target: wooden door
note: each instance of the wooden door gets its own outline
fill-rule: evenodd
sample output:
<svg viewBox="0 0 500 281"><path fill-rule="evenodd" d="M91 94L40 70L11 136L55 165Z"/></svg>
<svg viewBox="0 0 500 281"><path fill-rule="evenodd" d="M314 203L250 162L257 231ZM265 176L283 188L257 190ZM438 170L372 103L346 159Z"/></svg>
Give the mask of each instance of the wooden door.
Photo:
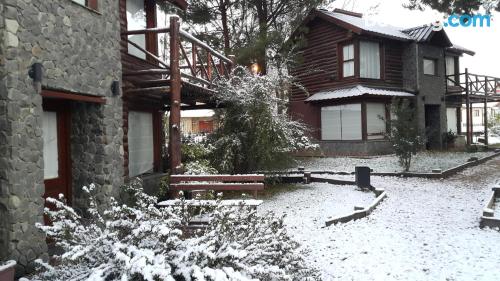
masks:
<svg viewBox="0 0 500 281"><path fill-rule="evenodd" d="M44 145L43 153L44 161L44 179L45 189L44 198L50 197L54 198L58 198L59 194L63 194L69 204L71 204L71 172L70 149L70 119L69 102L55 99L43 99L43 118L42 122ZM46 204L47 207L52 207Z"/></svg>

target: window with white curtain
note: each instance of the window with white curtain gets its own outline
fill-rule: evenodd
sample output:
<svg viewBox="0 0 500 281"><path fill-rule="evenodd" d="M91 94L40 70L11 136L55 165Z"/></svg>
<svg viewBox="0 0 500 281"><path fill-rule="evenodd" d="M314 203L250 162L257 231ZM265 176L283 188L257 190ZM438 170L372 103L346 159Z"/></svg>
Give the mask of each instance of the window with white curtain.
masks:
<svg viewBox="0 0 500 281"><path fill-rule="evenodd" d="M346 105L332 106L322 107L321 114L322 138L324 140L361 140L362 138L361 104L348 104Z"/></svg>
<svg viewBox="0 0 500 281"><path fill-rule="evenodd" d="M129 176L131 177L139 175L144 173L153 171L154 165L153 117L153 113L146 112L130 111L128 115L128 141L129 163Z"/></svg>
<svg viewBox="0 0 500 281"><path fill-rule="evenodd" d="M381 71L380 66L380 48L379 43L375 42L365 41L360 41L360 78L380 79L380 75Z"/></svg>
<svg viewBox="0 0 500 281"><path fill-rule="evenodd" d="M455 76L455 57L451 56L446 56L445 61L446 59L446 70L447 80L446 78L447 84L452 86L456 84L454 74ZM453 75L453 77L448 77L451 75ZM447 79L451 79L454 81L449 80Z"/></svg>
<svg viewBox="0 0 500 281"><path fill-rule="evenodd" d="M432 59L423 59L423 66L424 74L429 75L436 75L436 60Z"/></svg>
<svg viewBox="0 0 500 281"><path fill-rule="evenodd" d="M453 133L457 133L457 125L458 121L457 116L457 109L455 108L447 108L447 129L448 131L452 131Z"/></svg>
<svg viewBox="0 0 500 281"><path fill-rule="evenodd" d="M368 140L381 139L385 139L386 127L386 123L384 119L386 118L386 105L382 103L366 103L367 119L367 136Z"/></svg>
<svg viewBox="0 0 500 281"><path fill-rule="evenodd" d="M59 162L58 157L58 143L57 120L57 112L43 111L42 120L43 151L44 167L44 179L51 179L58 178L59 174L58 166Z"/></svg>
<svg viewBox="0 0 500 281"><path fill-rule="evenodd" d="M127 30L138 30L146 28L146 15L144 3L144 0L127 0L126 3L127 25ZM142 48L146 50L146 39L144 34L139 34L137 35L129 35L128 39ZM137 48L130 44L128 44L128 53L134 56L138 57L142 59L146 59L146 54Z"/></svg>
<svg viewBox="0 0 500 281"><path fill-rule="evenodd" d="M351 44L343 46L342 51L343 59L342 57L343 77L349 77L354 76L355 67L355 63L354 44Z"/></svg>

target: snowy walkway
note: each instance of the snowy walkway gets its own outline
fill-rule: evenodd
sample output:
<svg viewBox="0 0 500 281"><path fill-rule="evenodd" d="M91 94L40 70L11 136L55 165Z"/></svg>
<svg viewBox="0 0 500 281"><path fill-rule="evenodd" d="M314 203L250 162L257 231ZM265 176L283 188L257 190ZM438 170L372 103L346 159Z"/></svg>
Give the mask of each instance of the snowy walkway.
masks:
<svg viewBox="0 0 500 281"><path fill-rule="evenodd" d="M322 228L325 217L352 210L354 204L363 203L373 198L370 193L353 192L353 187L336 186L313 183L311 188L302 188L274 195L260 207L260 212L269 210L288 214L286 221L292 235L306 247L311 250L308 260L322 271L324 280L500 280L500 232L489 229L482 230L478 228L480 214L493 185L500 177L500 159L495 159L482 165L467 170L447 180L429 180L409 178L384 178L376 177L372 179L373 186L387 189L388 197L369 217L353 222Z"/></svg>

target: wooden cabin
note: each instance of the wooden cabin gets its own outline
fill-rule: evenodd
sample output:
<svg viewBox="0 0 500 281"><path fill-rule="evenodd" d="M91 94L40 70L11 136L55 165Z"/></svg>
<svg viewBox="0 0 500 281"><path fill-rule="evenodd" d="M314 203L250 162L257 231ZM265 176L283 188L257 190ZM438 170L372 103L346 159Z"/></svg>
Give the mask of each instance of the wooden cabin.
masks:
<svg viewBox="0 0 500 281"><path fill-rule="evenodd" d="M435 31L430 24L408 29L370 24L361 14L339 9L333 11L321 10L312 10L300 27L292 36L292 40L301 41L304 46L298 51L302 62L291 67L291 73L305 89L297 87L293 89L289 107L292 117L304 121L312 130L311 134L318 142L326 155L363 155L386 154L392 152L392 146L385 136L388 129L384 120L390 118L389 105L394 97L408 98L413 100L417 110L418 120L417 125L422 133L427 134L427 148L440 148L443 140L442 135L447 132L447 114L458 116L460 104L447 98L448 88L458 87L460 83L459 66L459 58L464 54L474 55L472 51L453 45L444 30Z"/></svg>

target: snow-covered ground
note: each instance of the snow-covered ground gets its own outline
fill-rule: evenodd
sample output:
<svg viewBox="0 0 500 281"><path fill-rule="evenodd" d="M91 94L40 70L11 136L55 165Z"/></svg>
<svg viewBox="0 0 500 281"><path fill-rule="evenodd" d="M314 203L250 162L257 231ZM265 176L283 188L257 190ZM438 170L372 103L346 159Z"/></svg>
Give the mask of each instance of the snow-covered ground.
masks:
<svg viewBox="0 0 500 281"><path fill-rule="evenodd" d="M259 209L260 212L271 211L288 214L286 221L290 233L307 248L312 252L306 257L312 265L318 267L322 272L324 280L500 280L500 232L496 230L479 228L479 219L483 207L491 192L491 188L500 178L500 159L494 159L484 164L464 171L446 180L431 180L411 178L402 178L372 177L373 186L385 188L388 196L371 215L366 218L344 224L333 225L327 228L323 227L325 218L352 210L353 205L367 203L373 198L371 194L355 191L354 187L313 183L291 191L278 193L267 199Z"/></svg>
<svg viewBox="0 0 500 281"><path fill-rule="evenodd" d="M399 165L398 158L394 155L378 156L362 158L350 157L307 158L298 158L298 166L303 166L307 169L316 170L325 170L343 172L354 172L355 166L367 166L371 168L376 172L400 172L404 169ZM474 157L482 158L492 154L492 152L479 152L475 153L457 152L419 152L413 159L410 171L415 172L430 172L434 169L440 169L445 170L466 163L469 158Z"/></svg>

